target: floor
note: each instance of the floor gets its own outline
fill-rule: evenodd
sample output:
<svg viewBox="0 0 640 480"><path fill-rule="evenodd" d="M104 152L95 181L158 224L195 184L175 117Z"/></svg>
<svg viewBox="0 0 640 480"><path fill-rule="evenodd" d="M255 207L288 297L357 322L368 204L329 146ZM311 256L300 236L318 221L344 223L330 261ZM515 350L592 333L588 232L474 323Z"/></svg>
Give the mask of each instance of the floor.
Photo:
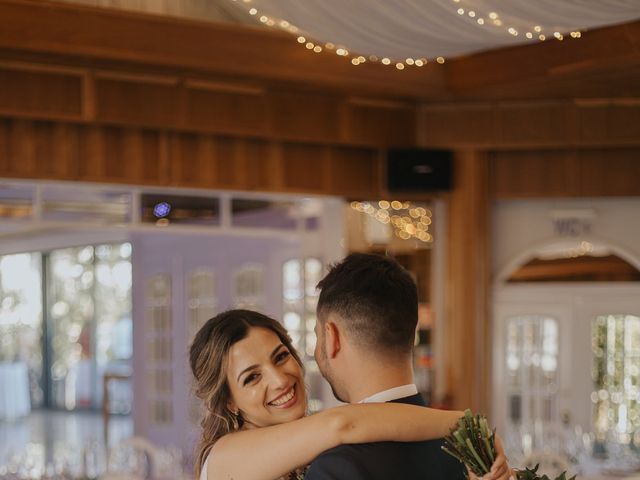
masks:
<svg viewBox="0 0 640 480"><path fill-rule="evenodd" d="M103 421L101 414L92 412L79 412L45 411L33 411L28 417L13 421L0 421L0 475L13 464L33 464L33 468L40 470L62 462L68 464L82 462L82 453L88 451L97 458L105 458L105 447ZM133 435L133 422L131 416L112 416L109 425L109 447Z"/></svg>

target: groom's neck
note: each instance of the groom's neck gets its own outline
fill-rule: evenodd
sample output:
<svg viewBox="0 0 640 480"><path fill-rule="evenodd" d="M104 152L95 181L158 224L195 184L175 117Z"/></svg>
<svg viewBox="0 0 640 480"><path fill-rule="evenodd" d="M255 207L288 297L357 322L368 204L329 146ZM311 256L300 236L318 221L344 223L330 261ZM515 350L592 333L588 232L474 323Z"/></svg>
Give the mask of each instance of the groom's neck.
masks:
<svg viewBox="0 0 640 480"><path fill-rule="evenodd" d="M404 385L413 383L413 374L411 357L399 359L395 358L391 359L378 357L373 358L365 357L353 362L348 374L349 378L345 378L345 383L348 387L349 403L357 403L377 393Z"/></svg>

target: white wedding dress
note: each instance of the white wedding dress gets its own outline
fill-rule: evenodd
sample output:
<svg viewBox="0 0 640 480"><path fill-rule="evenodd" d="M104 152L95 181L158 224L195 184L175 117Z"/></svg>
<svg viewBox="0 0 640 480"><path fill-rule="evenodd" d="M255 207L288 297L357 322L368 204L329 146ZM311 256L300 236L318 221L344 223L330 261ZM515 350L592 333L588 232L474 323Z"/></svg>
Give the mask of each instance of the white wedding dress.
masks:
<svg viewBox="0 0 640 480"><path fill-rule="evenodd" d="M209 453L209 454L205 460L203 467L200 474L200 480L207 480L208 476L208 463L209 455L211 455L211 453Z"/></svg>

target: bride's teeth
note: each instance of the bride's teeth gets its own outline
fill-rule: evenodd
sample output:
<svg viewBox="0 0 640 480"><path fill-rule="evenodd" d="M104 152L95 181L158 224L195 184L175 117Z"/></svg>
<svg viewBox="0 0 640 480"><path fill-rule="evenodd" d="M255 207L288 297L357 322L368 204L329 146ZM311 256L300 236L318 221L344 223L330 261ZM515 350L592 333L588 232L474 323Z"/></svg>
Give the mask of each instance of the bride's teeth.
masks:
<svg viewBox="0 0 640 480"><path fill-rule="evenodd" d="M271 402L272 405L279 406L284 404L291 400L294 397L295 393L294 389L292 388L290 392L286 395L278 399Z"/></svg>

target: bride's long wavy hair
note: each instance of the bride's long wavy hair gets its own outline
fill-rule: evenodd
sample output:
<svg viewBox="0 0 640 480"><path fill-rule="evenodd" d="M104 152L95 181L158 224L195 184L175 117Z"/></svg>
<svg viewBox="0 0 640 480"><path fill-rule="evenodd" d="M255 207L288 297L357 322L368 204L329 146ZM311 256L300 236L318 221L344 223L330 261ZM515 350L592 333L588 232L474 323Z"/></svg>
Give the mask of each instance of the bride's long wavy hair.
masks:
<svg viewBox="0 0 640 480"><path fill-rule="evenodd" d="M195 395L203 401L205 412L201 425L202 435L196 451L195 474L198 479L208 454L216 441L225 435L241 428L243 424L242 416L229 411L230 390L227 383L228 354L233 345L248 336L249 330L253 327L261 327L273 331L287 348L302 368L302 362L291 342L289 335L281 324L275 320L258 312L238 309L226 311L208 320L197 333L190 349L190 366L195 379Z"/></svg>

